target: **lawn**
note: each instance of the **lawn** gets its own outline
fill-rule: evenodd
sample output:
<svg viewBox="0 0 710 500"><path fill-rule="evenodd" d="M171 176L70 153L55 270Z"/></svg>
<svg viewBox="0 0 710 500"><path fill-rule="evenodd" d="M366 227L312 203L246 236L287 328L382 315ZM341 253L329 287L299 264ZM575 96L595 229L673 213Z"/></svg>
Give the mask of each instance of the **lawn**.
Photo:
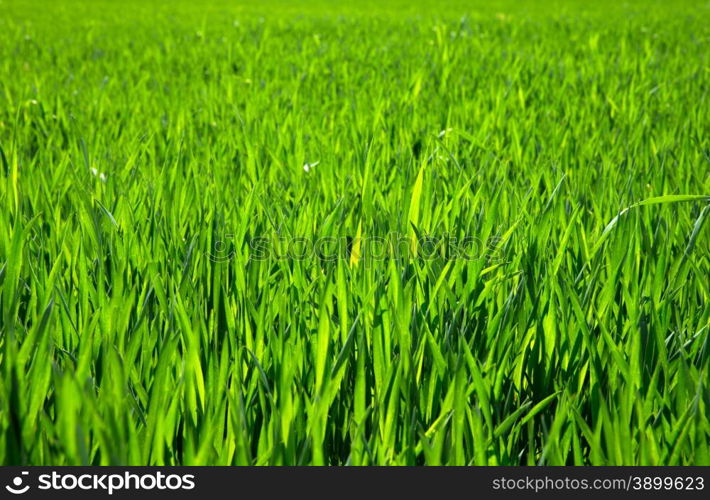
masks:
<svg viewBox="0 0 710 500"><path fill-rule="evenodd" d="M0 464L271 465L710 465L710 4L706 1L573 1L355 0L348 2L267 0L252 6L242 1L1 0L0 5Z"/></svg>

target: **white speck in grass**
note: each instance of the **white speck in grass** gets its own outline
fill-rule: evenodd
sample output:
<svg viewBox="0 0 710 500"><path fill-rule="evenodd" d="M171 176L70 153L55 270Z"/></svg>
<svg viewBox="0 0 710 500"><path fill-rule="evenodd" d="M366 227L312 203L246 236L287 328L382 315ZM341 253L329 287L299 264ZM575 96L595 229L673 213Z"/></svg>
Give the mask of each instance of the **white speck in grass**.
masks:
<svg viewBox="0 0 710 500"><path fill-rule="evenodd" d="M311 163L306 163L303 165L303 169L305 172L309 172L312 168L316 167L320 162L318 161Z"/></svg>
<svg viewBox="0 0 710 500"><path fill-rule="evenodd" d="M93 176L98 177L100 181L105 182L103 183L107 182L107 176L104 172L99 172L96 168L92 167L91 166L90 171Z"/></svg>
<svg viewBox="0 0 710 500"><path fill-rule="evenodd" d="M451 128L446 128L448 129L441 130L438 135L438 138L442 138L450 132L454 130Z"/></svg>

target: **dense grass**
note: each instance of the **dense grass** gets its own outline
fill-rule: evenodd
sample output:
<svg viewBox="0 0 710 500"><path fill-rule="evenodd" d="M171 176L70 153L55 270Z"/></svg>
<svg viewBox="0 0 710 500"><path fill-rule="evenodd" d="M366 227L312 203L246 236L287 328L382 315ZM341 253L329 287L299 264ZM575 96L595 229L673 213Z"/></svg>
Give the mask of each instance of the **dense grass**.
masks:
<svg viewBox="0 0 710 500"><path fill-rule="evenodd" d="M0 464L710 464L709 382L710 264L710 153L709 126L710 7L707 2L553 3L399 3L298 4L273 0L255 8L213 1L206 8L183 2L4 2L0 11ZM291 241L332 243L340 237L339 255L284 256ZM474 238L475 250L464 257L449 245L431 246L445 238ZM392 236L374 257L372 238Z"/></svg>

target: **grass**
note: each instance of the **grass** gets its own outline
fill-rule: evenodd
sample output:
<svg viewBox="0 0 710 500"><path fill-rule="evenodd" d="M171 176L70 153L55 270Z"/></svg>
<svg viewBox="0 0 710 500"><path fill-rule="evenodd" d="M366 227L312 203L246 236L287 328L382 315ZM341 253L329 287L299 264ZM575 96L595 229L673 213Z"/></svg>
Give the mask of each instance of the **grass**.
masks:
<svg viewBox="0 0 710 500"><path fill-rule="evenodd" d="M710 464L709 382L710 274L709 4L705 2L492 2L351 2L344 4L274 0L250 8L235 2L64 2L2 1L0 8L0 464L507 464Z"/></svg>

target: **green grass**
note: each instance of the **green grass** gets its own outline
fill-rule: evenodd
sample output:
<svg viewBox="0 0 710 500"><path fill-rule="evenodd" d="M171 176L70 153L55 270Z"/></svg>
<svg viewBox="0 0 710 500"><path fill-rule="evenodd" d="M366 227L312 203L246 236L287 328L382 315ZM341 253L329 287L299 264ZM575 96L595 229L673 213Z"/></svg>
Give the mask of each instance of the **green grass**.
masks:
<svg viewBox="0 0 710 500"><path fill-rule="evenodd" d="M0 9L0 464L710 464L710 228L710 73L710 4L704 1L646 2L446 2L292 2L274 0L249 8L234 2L57 2L3 0ZM283 256L293 242L324 242L339 255ZM466 259L447 244L430 250L446 236L476 243Z"/></svg>

